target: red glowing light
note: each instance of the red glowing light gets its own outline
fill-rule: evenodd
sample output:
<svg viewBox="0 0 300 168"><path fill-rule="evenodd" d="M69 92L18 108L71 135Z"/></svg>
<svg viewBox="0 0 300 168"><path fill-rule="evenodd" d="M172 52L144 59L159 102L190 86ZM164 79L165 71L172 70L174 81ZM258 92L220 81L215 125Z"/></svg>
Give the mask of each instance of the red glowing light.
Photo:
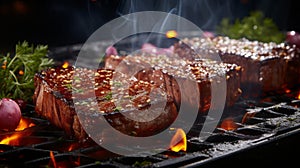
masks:
<svg viewBox="0 0 300 168"><path fill-rule="evenodd" d="M53 165L54 168L57 168L57 166L55 158L53 151L50 151L50 155L51 161Z"/></svg>
<svg viewBox="0 0 300 168"><path fill-rule="evenodd" d="M224 119L221 124L220 127L226 130L233 131L231 130L235 130L239 127L238 126L234 121L232 118L226 118L228 119Z"/></svg>
<svg viewBox="0 0 300 168"><path fill-rule="evenodd" d="M247 120L255 116L256 112L249 112L245 113L242 119L242 122L241 123L243 124L247 122Z"/></svg>

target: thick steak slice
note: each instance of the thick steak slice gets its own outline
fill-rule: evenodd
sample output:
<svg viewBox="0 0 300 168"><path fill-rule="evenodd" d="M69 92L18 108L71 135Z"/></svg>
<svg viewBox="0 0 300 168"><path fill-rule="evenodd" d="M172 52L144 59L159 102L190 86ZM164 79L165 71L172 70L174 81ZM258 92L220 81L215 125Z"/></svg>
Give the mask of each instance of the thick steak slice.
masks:
<svg viewBox="0 0 300 168"><path fill-rule="evenodd" d="M111 70L100 69L96 70L69 67L65 69L61 68L54 68L43 71L35 75L35 92L33 97L36 112L56 126L63 129L70 138L76 138L80 140L90 139L85 130L87 129L91 130L96 125L101 127L102 122L107 122L116 129L125 134L133 136L149 136L160 132L169 127L175 119L177 115L177 110L175 104L171 99L167 99L163 90L155 88L156 86L146 81L122 78L120 81L112 81L115 72ZM103 138L101 132L96 132L98 138ZM129 87L121 87L123 84Z"/></svg>
<svg viewBox="0 0 300 168"><path fill-rule="evenodd" d="M232 106L238 99L241 93L240 86L240 67L234 64L227 64L207 59L204 59L196 61L189 61L178 58L174 56L160 55L156 55L143 53L143 54L124 56L125 57L111 55L106 57L105 68L114 69L123 73L134 75L138 79L142 79L151 83L152 82L158 87L162 87L168 95L169 98L174 101L178 109L180 108L181 102L190 106L195 106L199 107L199 112L207 112L209 109L211 104L212 88L212 82L216 83L217 87L221 87L222 83L220 81L225 78L226 82L226 89L221 91L226 92L226 97L225 106L228 107Z"/></svg>
<svg viewBox="0 0 300 168"><path fill-rule="evenodd" d="M291 89L300 83L299 77L300 73L300 49L283 43L279 44L273 43L264 43L256 41L250 41L246 39L240 39L238 40L220 36L213 38L187 38L182 40L174 45L174 51L181 57L189 60L193 60L199 58L198 52L214 51L219 54L223 62L227 63L236 64L242 67L241 82L241 88L245 97L259 97L272 92L278 94L282 93L287 89Z"/></svg>

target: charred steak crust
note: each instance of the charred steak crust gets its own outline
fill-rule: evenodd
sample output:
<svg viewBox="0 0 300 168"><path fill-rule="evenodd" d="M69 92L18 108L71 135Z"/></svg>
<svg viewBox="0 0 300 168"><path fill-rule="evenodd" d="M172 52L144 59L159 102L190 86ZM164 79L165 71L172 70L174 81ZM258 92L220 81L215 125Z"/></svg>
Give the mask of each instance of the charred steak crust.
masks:
<svg viewBox="0 0 300 168"><path fill-rule="evenodd" d="M288 45L284 43L279 44L273 43L266 43L244 39L235 40L227 37L219 36L212 38L187 38L180 41L174 45L174 52L184 59L193 60L199 57L198 53L212 51L218 53L223 62L236 64L242 66L241 81L241 88L243 92L243 96L250 97L258 97L273 92L279 94L283 92L287 89L291 89L300 83L299 74L300 76L300 49L295 46Z"/></svg>

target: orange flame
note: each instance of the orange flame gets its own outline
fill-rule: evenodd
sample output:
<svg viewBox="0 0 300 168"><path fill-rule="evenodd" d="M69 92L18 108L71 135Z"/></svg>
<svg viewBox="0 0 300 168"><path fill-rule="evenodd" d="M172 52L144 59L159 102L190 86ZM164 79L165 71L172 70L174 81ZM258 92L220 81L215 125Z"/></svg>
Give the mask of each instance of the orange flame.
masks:
<svg viewBox="0 0 300 168"><path fill-rule="evenodd" d="M169 146L170 146L170 150L176 152L182 151L186 151L187 149L187 142L186 135L184 131L184 130L179 128L176 132L174 136L173 136Z"/></svg>
<svg viewBox="0 0 300 168"><path fill-rule="evenodd" d="M50 155L51 161L53 165L54 168L57 168L55 157L53 151L50 151Z"/></svg>
<svg viewBox="0 0 300 168"><path fill-rule="evenodd" d="M11 145L16 144L14 145L18 145L18 142L15 142L22 136L19 134L14 134L10 136L5 138L0 141L0 144Z"/></svg>
<svg viewBox="0 0 300 168"><path fill-rule="evenodd" d="M16 131L21 131L27 128L35 126L35 124L31 122L31 121L27 119L22 117L19 123L19 124L15 130Z"/></svg>
<svg viewBox="0 0 300 168"><path fill-rule="evenodd" d="M0 141L0 144L4 144L8 145L19 146L21 142L21 138L27 136L28 136L33 132L18 132L25 130L27 128L35 126L35 124L28 119L22 117L19 123L19 124L15 130L16 131L18 131L4 138Z"/></svg>
<svg viewBox="0 0 300 168"><path fill-rule="evenodd" d="M48 167L58 168L62 168L75 167L80 166L80 156L78 156L78 158L73 160L73 159L68 160L64 160L58 161L55 159L54 152L52 151L50 151L50 159L48 165Z"/></svg>
<svg viewBox="0 0 300 168"><path fill-rule="evenodd" d="M169 38L173 38L177 37L178 34L177 33L175 30L170 30L166 32L166 37Z"/></svg>
<svg viewBox="0 0 300 168"><path fill-rule="evenodd" d="M299 90L297 97L296 97L299 101L300 99L300 92Z"/></svg>
<svg viewBox="0 0 300 168"><path fill-rule="evenodd" d="M238 125L234 122L232 118L226 118L228 119L224 119L221 124L220 127L226 130L233 131L231 130L236 130L238 127Z"/></svg>
<svg viewBox="0 0 300 168"><path fill-rule="evenodd" d="M69 67L69 63L66 61L65 61L62 66L62 68L66 69L67 68Z"/></svg>

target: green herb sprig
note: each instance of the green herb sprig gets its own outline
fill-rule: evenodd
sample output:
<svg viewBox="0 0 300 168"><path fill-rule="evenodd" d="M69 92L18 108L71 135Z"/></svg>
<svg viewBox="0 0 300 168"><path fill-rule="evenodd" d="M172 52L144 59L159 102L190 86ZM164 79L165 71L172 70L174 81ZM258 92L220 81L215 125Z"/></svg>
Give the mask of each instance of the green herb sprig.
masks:
<svg viewBox="0 0 300 168"><path fill-rule="evenodd" d="M241 19L236 19L234 23L231 23L229 18L223 18L219 26L217 26L216 32L222 35L224 35L234 39L245 38L249 39L250 40L255 40L263 42L271 42L280 43L284 41L285 37L284 33L279 30L277 26L273 21L272 19L264 17L264 14L260 11L254 11L250 13L250 15Z"/></svg>
<svg viewBox="0 0 300 168"><path fill-rule="evenodd" d="M12 57L9 52L6 56L0 56L0 79L1 77L0 84L0 98L6 97L14 99L22 99L28 102L32 100L33 93L35 88L34 83L34 75L38 72L51 66L54 64L53 60L47 57L48 51L48 45L38 45L36 46L30 45L25 41L17 44L15 49L15 53Z"/></svg>

